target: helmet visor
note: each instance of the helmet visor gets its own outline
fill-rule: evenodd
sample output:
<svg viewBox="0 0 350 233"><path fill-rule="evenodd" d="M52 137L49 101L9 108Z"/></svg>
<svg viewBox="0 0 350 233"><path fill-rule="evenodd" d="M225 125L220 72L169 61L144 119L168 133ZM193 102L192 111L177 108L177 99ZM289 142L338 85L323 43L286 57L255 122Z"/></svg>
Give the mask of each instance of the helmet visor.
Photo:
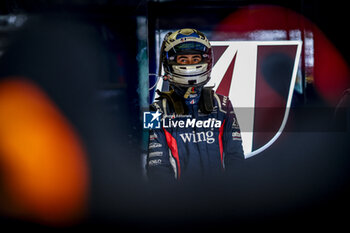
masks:
<svg viewBox="0 0 350 233"><path fill-rule="evenodd" d="M169 57L181 54L199 54L208 53L208 49L209 50L206 46L201 43L197 42L185 42L176 45L172 48L169 50L168 55Z"/></svg>

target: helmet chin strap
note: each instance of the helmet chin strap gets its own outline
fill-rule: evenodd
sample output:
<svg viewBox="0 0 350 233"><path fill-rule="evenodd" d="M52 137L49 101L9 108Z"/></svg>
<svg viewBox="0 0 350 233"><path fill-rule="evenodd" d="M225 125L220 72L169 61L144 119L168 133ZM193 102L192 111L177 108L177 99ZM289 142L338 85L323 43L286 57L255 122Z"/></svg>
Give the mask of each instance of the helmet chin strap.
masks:
<svg viewBox="0 0 350 233"><path fill-rule="evenodd" d="M184 96L185 99L187 99L191 93L191 92L193 88L194 87L189 87L185 93Z"/></svg>
<svg viewBox="0 0 350 233"><path fill-rule="evenodd" d="M193 86L187 87L182 87L175 85L171 84L170 86L177 94L178 95L184 99L186 103L189 102L189 103L194 100L196 104L196 101L197 103L201 94L201 90L203 89L203 86L199 86L197 87ZM193 104L192 102L191 104Z"/></svg>

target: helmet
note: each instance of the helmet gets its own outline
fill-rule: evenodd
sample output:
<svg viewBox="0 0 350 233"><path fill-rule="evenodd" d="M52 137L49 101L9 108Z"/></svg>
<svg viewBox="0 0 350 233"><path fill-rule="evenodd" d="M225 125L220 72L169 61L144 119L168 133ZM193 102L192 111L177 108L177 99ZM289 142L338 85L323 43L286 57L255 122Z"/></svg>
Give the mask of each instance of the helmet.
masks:
<svg viewBox="0 0 350 233"><path fill-rule="evenodd" d="M162 45L160 57L160 63L162 63L166 75L171 85L183 87L192 87L205 85L210 79L210 74L212 69L213 57L211 46L206 36L202 33L195 29L186 29L188 28L178 30L172 33L170 31L165 37ZM201 62L194 64L181 64L177 63L177 55L198 54L201 56Z"/></svg>

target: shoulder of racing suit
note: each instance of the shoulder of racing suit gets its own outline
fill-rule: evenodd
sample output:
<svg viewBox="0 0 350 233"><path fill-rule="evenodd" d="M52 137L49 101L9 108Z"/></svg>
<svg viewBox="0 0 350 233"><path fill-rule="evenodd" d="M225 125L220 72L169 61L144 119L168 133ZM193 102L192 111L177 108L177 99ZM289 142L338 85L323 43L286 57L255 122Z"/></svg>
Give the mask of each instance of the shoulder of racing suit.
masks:
<svg viewBox="0 0 350 233"><path fill-rule="evenodd" d="M224 112L222 113L227 113L227 111L232 111L232 104L228 97L217 93L214 93L213 95L215 99L215 105L218 107L219 111Z"/></svg>

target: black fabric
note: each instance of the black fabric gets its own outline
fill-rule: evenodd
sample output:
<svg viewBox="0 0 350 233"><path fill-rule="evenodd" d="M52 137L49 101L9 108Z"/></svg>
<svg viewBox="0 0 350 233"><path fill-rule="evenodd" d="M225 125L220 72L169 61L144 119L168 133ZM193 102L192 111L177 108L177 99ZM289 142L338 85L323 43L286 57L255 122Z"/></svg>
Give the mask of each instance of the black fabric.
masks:
<svg viewBox="0 0 350 233"><path fill-rule="evenodd" d="M159 96L157 99L158 100L165 98L167 99L168 103L170 103L170 108L174 110L175 113L179 115L183 115L188 112L188 110L186 105L184 102L183 98L176 94L174 90L171 90L167 92L160 92L158 89L157 92Z"/></svg>
<svg viewBox="0 0 350 233"><path fill-rule="evenodd" d="M201 97L199 103L199 109L200 109L202 113L208 114L212 112L213 110L213 105L214 107L213 100L213 92L211 87L204 87L202 91Z"/></svg>

